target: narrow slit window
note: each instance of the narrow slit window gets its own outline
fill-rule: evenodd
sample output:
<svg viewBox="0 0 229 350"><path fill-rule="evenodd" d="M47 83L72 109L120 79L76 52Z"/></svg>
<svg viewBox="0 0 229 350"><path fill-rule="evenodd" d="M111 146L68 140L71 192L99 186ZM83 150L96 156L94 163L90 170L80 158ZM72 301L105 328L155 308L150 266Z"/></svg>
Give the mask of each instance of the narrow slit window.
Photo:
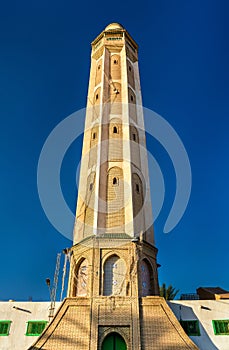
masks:
<svg viewBox="0 0 229 350"><path fill-rule="evenodd" d="M92 136L93 140L97 139L96 138L96 133L94 132Z"/></svg>
<svg viewBox="0 0 229 350"><path fill-rule="evenodd" d="M118 61L116 60L114 60L114 64L118 64Z"/></svg>
<svg viewBox="0 0 229 350"><path fill-rule="evenodd" d="M136 192L139 193L140 192L139 185L140 184L136 184Z"/></svg>
<svg viewBox="0 0 229 350"><path fill-rule="evenodd" d="M134 101L133 95L131 95L131 101Z"/></svg>
<svg viewBox="0 0 229 350"><path fill-rule="evenodd" d="M113 185L118 185L118 180L115 176L113 179Z"/></svg>
<svg viewBox="0 0 229 350"><path fill-rule="evenodd" d="M133 136L133 140L136 141L136 134L131 135Z"/></svg>
<svg viewBox="0 0 229 350"><path fill-rule="evenodd" d="M99 96L100 95L96 94L96 100L98 100Z"/></svg>
<svg viewBox="0 0 229 350"><path fill-rule="evenodd" d="M118 132L118 130L116 126L114 126L113 129L113 133L117 134Z"/></svg>
<svg viewBox="0 0 229 350"><path fill-rule="evenodd" d="M129 68L130 73L132 69L130 65Z"/></svg>
<svg viewBox="0 0 229 350"><path fill-rule="evenodd" d="M90 183L89 188L91 192L93 189L93 183Z"/></svg>
<svg viewBox="0 0 229 350"><path fill-rule="evenodd" d="M98 70L100 70L101 66L99 64L98 66Z"/></svg>

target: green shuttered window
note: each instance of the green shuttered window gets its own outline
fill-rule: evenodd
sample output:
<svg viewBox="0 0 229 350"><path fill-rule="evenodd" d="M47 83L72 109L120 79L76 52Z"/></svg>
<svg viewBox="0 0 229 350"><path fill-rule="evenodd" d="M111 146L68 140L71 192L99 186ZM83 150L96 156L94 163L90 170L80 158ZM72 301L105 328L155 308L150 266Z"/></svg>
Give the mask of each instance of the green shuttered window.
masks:
<svg viewBox="0 0 229 350"><path fill-rule="evenodd" d="M199 321L197 320L181 320L180 323L187 335L192 336L200 336Z"/></svg>
<svg viewBox="0 0 229 350"><path fill-rule="evenodd" d="M41 334L46 326L47 322L48 321L28 321L27 326L26 335L29 336L37 336Z"/></svg>
<svg viewBox="0 0 229 350"><path fill-rule="evenodd" d="M216 335L229 335L229 321L228 319L226 320L214 320L212 321L213 325L214 333Z"/></svg>
<svg viewBox="0 0 229 350"><path fill-rule="evenodd" d="M10 327L11 323L11 321L5 320L4 321L0 321L0 336L8 336L9 334Z"/></svg>

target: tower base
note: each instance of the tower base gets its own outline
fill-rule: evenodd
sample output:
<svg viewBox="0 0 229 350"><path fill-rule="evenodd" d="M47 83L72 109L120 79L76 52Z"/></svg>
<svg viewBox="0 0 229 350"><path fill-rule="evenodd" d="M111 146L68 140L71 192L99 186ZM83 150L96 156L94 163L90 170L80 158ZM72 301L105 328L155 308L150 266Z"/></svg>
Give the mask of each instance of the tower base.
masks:
<svg viewBox="0 0 229 350"><path fill-rule="evenodd" d="M40 349L47 350L90 350L103 350L117 348L113 344L117 341L118 349L135 350L198 350L197 347L186 334L178 321L166 302L164 298L154 296L138 298L132 297L111 296L107 297L88 298L84 297L66 298L57 312L53 320L29 350L36 350Z"/></svg>

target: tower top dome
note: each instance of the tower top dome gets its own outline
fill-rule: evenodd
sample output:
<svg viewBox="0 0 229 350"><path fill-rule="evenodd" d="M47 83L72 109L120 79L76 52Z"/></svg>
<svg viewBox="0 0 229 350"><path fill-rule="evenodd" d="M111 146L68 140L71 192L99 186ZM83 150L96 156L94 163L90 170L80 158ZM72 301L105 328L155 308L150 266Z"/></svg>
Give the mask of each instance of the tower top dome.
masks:
<svg viewBox="0 0 229 350"><path fill-rule="evenodd" d="M110 30L120 29L124 29L123 26L118 23L112 23L108 25L105 29L105 31Z"/></svg>

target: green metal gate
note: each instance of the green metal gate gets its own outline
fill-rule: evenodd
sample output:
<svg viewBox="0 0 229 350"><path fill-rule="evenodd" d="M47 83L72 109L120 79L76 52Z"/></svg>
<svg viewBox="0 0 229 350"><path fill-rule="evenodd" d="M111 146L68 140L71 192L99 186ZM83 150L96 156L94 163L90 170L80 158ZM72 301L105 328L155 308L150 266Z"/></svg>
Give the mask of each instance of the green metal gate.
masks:
<svg viewBox="0 0 229 350"><path fill-rule="evenodd" d="M123 338L117 333L110 333L104 340L102 346L102 350L127 350L127 347L125 342Z"/></svg>

